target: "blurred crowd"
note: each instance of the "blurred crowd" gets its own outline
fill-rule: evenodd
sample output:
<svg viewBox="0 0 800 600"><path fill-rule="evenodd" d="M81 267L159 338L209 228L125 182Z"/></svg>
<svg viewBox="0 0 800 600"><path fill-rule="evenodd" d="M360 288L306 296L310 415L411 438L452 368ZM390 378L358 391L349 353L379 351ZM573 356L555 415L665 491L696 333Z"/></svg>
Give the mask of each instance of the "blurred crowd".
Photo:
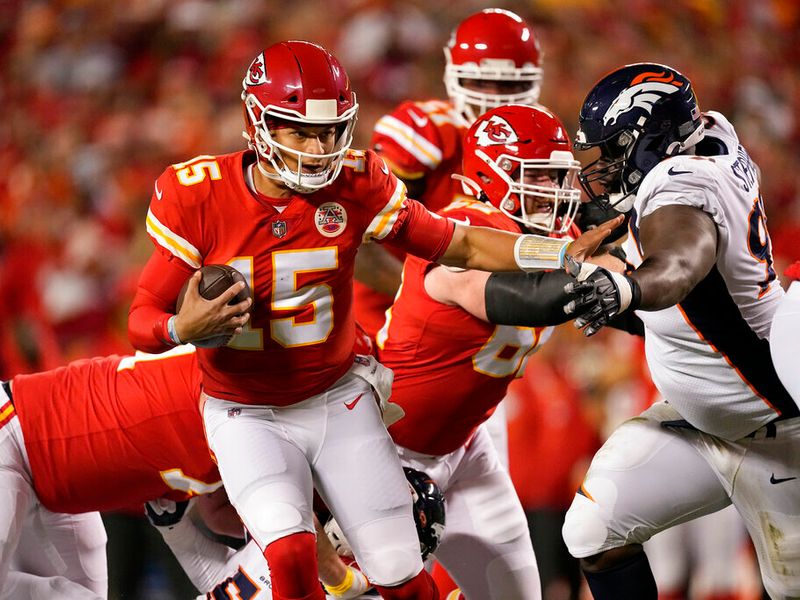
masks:
<svg viewBox="0 0 800 600"><path fill-rule="evenodd" d="M800 257L800 43L800 3L795 0L537 0L488 3L471 0L295 0L291 3L259 0L130 0L120 3L97 0L0 0L0 377L54 367L77 357L130 351L125 332L127 313L140 266L151 251L143 223L155 178L167 165L201 154L218 154L242 149L241 79L250 60L262 48L280 39L308 39L333 49L351 76L361 106L355 147L366 146L375 120L401 100L444 97L442 48L453 26L470 13L493 5L514 10L533 23L545 54L542 103L557 112L573 134L584 93L604 72L630 61L668 62L693 80L701 107L728 114L760 169L777 269ZM532 509L565 510L586 462L611 426L651 402L655 393L647 379L639 340L608 331L587 343L565 326L530 364L529 372L510 406L512 471L524 502ZM544 458L541 462L514 459L531 453Z"/></svg>

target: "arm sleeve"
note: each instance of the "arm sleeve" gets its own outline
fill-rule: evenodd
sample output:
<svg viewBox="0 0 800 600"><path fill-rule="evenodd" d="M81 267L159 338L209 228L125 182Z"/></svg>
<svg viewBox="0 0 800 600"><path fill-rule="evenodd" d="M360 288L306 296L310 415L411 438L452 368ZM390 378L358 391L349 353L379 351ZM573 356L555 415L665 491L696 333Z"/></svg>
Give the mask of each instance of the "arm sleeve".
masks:
<svg viewBox="0 0 800 600"><path fill-rule="evenodd" d="M133 346L140 350L152 353L159 353L173 347L167 331L167 322L174 313L176 299L185 281L194 272L184 262L157 250L153 253L143 269L129 314L128 329L129 338Z"/></svg>
<svg viewBox="0 0 800 600"><path fill-rule="evenodd" d="M205 536L189 518L185 518L175 526L170 528L159 527L157 528L189 578L199 591L204 593L212 589L220 582L232 574L238 566L238 553L229 547L214 541Z"/></svg>
<svg viewBox="0 0 800 600"><path fill-rule="evenodd" d="M454 222L431 212L416 200L406 199L403 211L399 216L391 233L381 240L408 253L435 263L444 253L452 240L455 228Z"/></svg>
<svg viewBox="0 0 800 600"><path fill-rule="evenodd" d="M486 282L485 291L486 314L489 321L494 324L532 327L555 326L573 319L575 315L567 315L563 308L575 295L564 291L566 284L576 280L563 271L555 271L545 272L539 271L523 273L512 272L506 273L493 273Z"/></svg>

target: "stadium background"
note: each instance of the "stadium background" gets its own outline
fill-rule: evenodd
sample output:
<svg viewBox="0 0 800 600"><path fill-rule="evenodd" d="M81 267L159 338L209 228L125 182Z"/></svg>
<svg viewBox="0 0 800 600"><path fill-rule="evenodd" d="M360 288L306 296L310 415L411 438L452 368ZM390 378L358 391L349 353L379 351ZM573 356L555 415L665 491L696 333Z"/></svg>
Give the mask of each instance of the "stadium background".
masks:
<svg viewBox="0 0 800 600"><path fill-rule="evenodd" d="M0 0L0 373L0 377L58 366L69 359L130 350L124 328L138 272L151 249L143 227L154 178L169 164L200 154L218 154L242 148L239 86L246 65L260 48L282 39L309 39L334 50L352 78L361 106L355 147L365 147L374 121L401 100L444 96L442 47L457 21L487 5L513 9L531 22L545 52L542 103L557 112L573 134L581 101L592 84L605 72L629 61L667 62L692 78L702 108L722 111L731 118L754 160L760 165L777 269L800 257L800 86L799 3L795 0L672 0L570 0L508 1L496 4L434 0L223 1L199 0L80 0L42 1ZM509 403L512 476L546 548L557 540L558 520L593 452L612 426L653 399L637 340L608 331L587 343L565 326L532 362ZM147 589L140 597L171 599L163 570L157 567L149 549L138 554L138 517L120 524L125 559L111 555L113 573L124 562L138 578L136 555L141 556ZM556 553L538 553L543 571L557 570ZM567 598L561 585L551 598Z"/></svg>

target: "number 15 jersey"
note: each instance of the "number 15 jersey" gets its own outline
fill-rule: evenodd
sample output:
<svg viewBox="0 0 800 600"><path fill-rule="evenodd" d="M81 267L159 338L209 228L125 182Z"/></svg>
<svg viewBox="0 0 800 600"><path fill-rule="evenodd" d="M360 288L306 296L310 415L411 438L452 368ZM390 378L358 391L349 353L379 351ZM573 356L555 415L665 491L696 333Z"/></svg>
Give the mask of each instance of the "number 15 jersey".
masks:
<svg viewBox="0 0 800 600"><path fill-rule="evenodd" d="M198 350L205 392L214 397L243 403L285 406L304 400L329 388L351 367L355 334L352 306L354 260L359 245L366 240L389 241L410 245L433 261L444 252L452 237L453 226L429 213L421 204L406 199L405 187L373 152L349 151L340 174L332 184L312 194L294 194L281 212L249 190L244 173L253 168L254 154L246 151L222 156L202 156L167 169L158 180L147 218L147 229L158 250L171 260L178 259L189 272L206 264L228 264L238 269L248 280L254 301L248 326L225 347Z"/></svg>

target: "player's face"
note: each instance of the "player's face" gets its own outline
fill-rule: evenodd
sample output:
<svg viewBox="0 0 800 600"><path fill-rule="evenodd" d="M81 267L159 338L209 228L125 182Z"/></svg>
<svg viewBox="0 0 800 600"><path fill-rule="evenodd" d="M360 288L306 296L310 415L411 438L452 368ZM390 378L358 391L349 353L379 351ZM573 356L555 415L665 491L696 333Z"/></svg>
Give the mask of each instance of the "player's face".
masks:
<svg viewBox="0 0 800 600"><path fill-rule="evenodd" d="M293 150L301 152L307 155L324 155L333 152L337 135L337 129L333 126L314 126L282 127L270 131L270 135L276 142ZM331 158L321 158L317 160L305 156L302 162L302 172L311 175L321 172L331 164ZM292 153L283 153L282 157L288 167L294 171L298 166L298 157Z"/></svg>
<svg viewBox="0 0 800 600"><path fill-rule="evenodd" d="M560 181L563 175L556 169L545 170L539 169L534 169L525 171L522 183L549 189L556 189L560 187ZM554 205L554 199L540 196L529 195L525 195L525 210L528 215L548 215L552 213Z"/></svg>
<svg viewBox="0 0 800 600"><path fill-rule="evenodd" d="M508 95L522 93L528 90L531 86L530 82L524 81L481 80L479 79L461 79L460 82L462 86L470 90L487 94Z"/></svg>

